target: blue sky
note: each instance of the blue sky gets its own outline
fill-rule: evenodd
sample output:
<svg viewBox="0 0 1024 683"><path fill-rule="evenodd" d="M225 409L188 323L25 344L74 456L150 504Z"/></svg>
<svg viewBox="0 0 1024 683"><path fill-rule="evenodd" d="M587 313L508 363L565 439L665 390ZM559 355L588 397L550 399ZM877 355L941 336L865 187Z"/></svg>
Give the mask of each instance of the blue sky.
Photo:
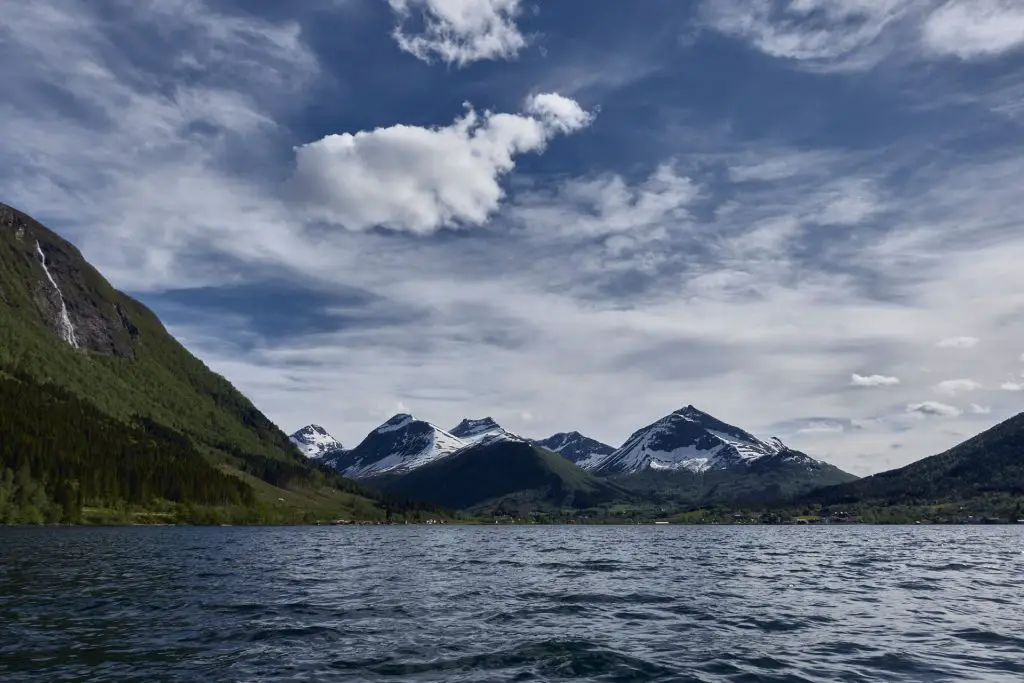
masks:
<svg viewBox="0 0 1024 683"><path fill-rule="evenodd" d="M859 474L883 470L939 451L1021 410L1024 387L1024 154L1024 6L1010 0L650 0L644 3L493 0L310 0L306 2L7 0L0 3L0 66L6 93L0 105L0 199L27 211L75 242L115 285L148 302L192 351L236 384L288 432L316 421L350 446L395 412L409 412L449 428L464 417L494 416L508 428L533 437L574 428L618 446L634 429L689 403L763 436L774 436Z"/></svg>

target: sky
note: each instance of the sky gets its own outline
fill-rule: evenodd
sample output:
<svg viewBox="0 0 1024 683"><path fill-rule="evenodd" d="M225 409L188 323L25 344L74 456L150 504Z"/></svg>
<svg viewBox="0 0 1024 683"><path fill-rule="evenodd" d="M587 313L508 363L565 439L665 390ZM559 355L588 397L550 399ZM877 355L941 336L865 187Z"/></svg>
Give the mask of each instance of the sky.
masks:
<svg viewBox="0 0 1024 683"><path fill-rule="evenodd" d="M687 404L863 476L937 453L1021 411L1024 387L1024 4L1010 0L591 0L309 0L287 4L262 0L0 0L0 200L24 210L75 243L114 285L147 303L190 350L236 385L287 432L317 422L350 447L393 414L405 411L449 429L464 417L492 416L510 430L535 438L573 429L618 446L631 432Z"/></svg>

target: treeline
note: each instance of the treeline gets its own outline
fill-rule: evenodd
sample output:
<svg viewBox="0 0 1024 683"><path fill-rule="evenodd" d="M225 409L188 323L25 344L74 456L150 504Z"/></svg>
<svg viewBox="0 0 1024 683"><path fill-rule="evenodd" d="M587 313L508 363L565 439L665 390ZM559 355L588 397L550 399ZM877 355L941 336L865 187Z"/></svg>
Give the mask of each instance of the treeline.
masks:
<svg viewBox="0 0 1024 683"><path fill-rule="evenodd" d="M421 512L449 515L449 511L441 505L428 501L412 499L404 495L379 491L344 477L326 464L303 457L292 447L294 460L287 461L245 451L230 443L217 443L217 448L233 457L238 468L278 488L293 489L312 489L323 486L331 487L339 491L368 499L385 512L386 517L396 514L406 515Z"/></svg>
<svg viewBox="0 0 1024 683"><path fill-rule="evenodd" d="M206 505L248 506L254 503L253 490L240 479L221 472L208 462L185 437L150 420L141 419L130 425L107 416L88 403L54 385L37 383L29 375L0 376L0 523L78 522L83 506L100 506L121 503L143 506L155 500Z"/></svg>

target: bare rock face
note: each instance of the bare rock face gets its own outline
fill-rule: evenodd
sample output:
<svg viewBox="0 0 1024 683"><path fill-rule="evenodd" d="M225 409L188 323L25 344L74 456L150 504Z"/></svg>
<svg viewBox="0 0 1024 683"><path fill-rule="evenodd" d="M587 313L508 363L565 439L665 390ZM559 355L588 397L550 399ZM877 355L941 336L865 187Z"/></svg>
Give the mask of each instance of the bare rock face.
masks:
<svg viewBox="0 0 1024 683"><path fill-rule="evenodd" d="M140 333L120 295L87 263L76 248L28 216L0 203L0 238L15 254L18 279L25 283L28 295L46 325L67 342L87 352L131 358L135 356L135 346L140 340ZM0 300L12 305L12 292L0 290Z"/></svg>

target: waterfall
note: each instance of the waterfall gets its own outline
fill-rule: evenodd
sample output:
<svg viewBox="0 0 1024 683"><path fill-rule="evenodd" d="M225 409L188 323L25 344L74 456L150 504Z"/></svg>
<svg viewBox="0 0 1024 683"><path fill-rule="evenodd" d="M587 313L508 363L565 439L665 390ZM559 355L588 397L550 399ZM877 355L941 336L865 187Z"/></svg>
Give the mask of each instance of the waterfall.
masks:
<svg viewBox="0 0 1024 683"><path fill-rule="evenodd" d="M48 268L45 255L37 239L36 245L41 264L45 274L49 281L56 291L60 306L59 318L60 334L64 340L75 348L79 348L73 325L69 316L68 311L63 296L57 283Z"/></svg>

